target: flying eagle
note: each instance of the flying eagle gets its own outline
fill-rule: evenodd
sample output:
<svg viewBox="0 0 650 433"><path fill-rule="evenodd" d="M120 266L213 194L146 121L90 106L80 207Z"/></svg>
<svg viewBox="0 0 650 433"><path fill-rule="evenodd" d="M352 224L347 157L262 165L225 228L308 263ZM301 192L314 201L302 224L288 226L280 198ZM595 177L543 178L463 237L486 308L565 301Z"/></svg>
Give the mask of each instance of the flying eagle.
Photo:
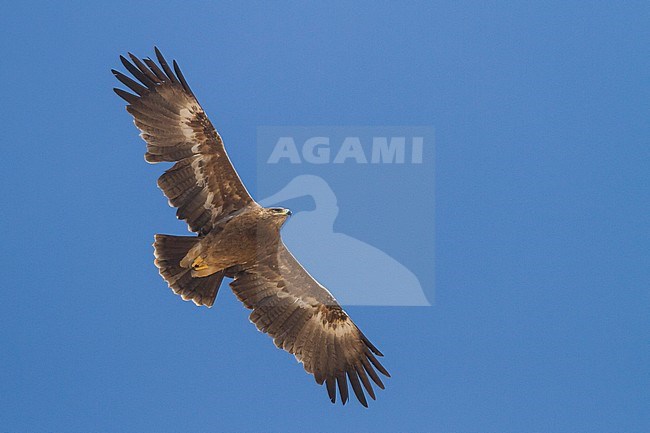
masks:
<svg viewBox="0 0 650 433"><path fill-rule="evenodd" d="M367 407L364 389L371 398L376 399L370 380L383 389L383 384L376 370L389 377L388 373L375 356L383 356L353 322L327 289L317 282L296 260L281 240L280 229L292 212L287 209L261 207L249 194L227 156L223 142L194 95L175 61L172 69L156 47L157 64L150 58L140 59L129 53L130 61L120 55L121 62L137 81L113 69L114 76L135 94L116 88L115 92L128 103L127 108L147 145L145 160L150 163L173 162L173 166L163 173L158 180L158 185L182 219L197 236L177 236L156 234L154 244L155 264L171 289L185 300L192 300L196 305L212 307L224 276L232 279L229 286L246 308L251 309L250 319L259 330L271 336L276 346L292 353L321 386L325 382L330 400L335 404L337 386L342 404L348 401L348 379L358 400Z"/></svg>

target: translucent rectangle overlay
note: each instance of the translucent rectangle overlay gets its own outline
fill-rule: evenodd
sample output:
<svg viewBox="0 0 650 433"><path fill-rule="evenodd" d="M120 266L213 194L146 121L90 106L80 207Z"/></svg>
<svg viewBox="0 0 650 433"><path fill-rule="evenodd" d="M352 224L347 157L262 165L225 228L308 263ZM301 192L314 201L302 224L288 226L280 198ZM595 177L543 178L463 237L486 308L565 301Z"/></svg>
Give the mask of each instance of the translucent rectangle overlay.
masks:
<svg viewBox="0 0 650 433"><path fill-rule="evenodd" d="M281 206L291 209L293 215L281 230L284 242L309 273L324 286L344 305L411 306L430 306L434 298L434 128L429 126L264 126L257 129L257 195L264 206Z"/></svg>

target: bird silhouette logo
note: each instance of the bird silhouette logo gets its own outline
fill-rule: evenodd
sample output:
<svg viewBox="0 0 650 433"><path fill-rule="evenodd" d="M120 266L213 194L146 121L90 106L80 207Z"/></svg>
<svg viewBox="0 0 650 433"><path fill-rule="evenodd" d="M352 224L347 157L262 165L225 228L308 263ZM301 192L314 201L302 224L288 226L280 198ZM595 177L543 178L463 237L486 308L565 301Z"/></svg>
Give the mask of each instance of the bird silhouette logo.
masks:
<svg viewBox="0 0 650 433"><path fill-rule="evenodd" d="M315 209L294 212L290 222L283 229L283 239L292 252L319 282L329 288L343 305L406 306L431 306L424 292L417 277L405 266L385 252L376 247L347 234L334 231L334 224L339 212L336 195L330 186L321 176L303 174L295 177L276 193L260 201L263 206L278 205L285 201L310 195L315 204Z"/></svg>

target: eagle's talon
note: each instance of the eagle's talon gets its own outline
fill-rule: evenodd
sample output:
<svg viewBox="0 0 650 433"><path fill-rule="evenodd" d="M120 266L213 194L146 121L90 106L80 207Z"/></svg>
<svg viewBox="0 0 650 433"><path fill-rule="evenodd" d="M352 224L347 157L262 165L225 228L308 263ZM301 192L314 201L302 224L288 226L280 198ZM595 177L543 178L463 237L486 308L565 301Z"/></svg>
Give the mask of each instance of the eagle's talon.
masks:
<svg viewBox="0 0 650 433"><path fill-rule="evenodd" d="M191 266L194 271L199 271L204 270L208 268L208 266L205 262L202 257L197 257L193 262Z"/></svg>

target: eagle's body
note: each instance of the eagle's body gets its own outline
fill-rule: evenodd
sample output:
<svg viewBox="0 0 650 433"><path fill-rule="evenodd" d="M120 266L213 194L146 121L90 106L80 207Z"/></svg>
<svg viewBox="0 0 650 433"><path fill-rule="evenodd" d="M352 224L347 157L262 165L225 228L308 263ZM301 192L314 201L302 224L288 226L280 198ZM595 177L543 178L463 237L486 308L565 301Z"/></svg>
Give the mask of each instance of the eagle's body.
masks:
<svg viewBox="0 0 650 433"><path fill-rule="evenodd" d="M136 95L115 88L116 93L129 103L127 108L147 145L146 160L151 163L166 162L175 163L157 181L172 206L178 208L177 217L186 221L189 227L197 236L156 235L154 244L155 264L172 290L186 300L191 300L197 305L212 306L224 276L233 279L230 285L237 297L252 311L250 319L259 329L272 337L276 346L294 354L319 384L326 384L330 400L335 403L337 386L343 403L348 400L348 379L360 403L367 405L363 387L371 398L376 398L369 378L380 388L384 387L375 369L388 376L387 372L375 357L382 354L360 331L330 293L311 276L291 254L281 240L280 230L291 212L280 208L264 208L252 199L231 164L221 138L203 111L175 62L173 71L156 48L156 53L160 66L150 59L141 60L130 54L132 63L121 56L121 61L138 82L114 70L114 75Z"/></svg>
<svg viewBox="0 0 650 433"><path fill-rule="evenodd" d="M266 209L255 204L245 207L233 215L218 223L216 227L198 241L195 245L180 262L181 267L191 269L191 277L205 277L234 266L255 263L258 256L277 250L280 239L280 228L290 214L286 210Z"/></svg>

